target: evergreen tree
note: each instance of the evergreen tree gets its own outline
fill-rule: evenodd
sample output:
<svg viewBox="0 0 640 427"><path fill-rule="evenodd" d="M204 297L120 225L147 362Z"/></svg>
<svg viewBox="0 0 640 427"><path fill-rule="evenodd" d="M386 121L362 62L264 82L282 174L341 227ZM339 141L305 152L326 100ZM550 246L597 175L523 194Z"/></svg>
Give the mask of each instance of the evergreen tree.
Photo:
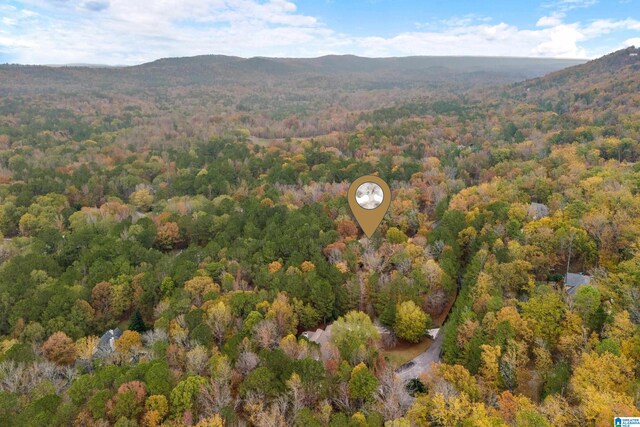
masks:
<svg viewBox="0 0 640 427"><path fill-rule="evenodd" d="M145 332L146 330L146 326L139 310L137 309L136 309L133 314L130 320L128 327L129 330L135 331L141 333Z"/></svg>

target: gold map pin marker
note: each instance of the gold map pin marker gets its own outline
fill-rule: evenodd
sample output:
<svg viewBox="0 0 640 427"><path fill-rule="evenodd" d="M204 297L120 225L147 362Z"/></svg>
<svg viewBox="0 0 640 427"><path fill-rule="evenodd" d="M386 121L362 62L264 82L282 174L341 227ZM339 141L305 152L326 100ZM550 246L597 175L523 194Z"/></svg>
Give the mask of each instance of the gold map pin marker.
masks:
<svg viewBox="0 0 640 427"><path fill-rule="evenodd" d="M348 200L351 211L367 237L371 237L381 222L391 203L391 192L389 187L385 181L376 176L370 175L366 175L355 180L350 186L348 192Z"/></svg>

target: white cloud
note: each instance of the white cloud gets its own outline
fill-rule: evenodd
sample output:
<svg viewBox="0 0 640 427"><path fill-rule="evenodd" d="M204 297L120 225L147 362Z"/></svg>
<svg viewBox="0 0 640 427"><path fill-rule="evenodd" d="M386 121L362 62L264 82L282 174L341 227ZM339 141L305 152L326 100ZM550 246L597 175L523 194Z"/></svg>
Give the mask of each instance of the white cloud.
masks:
<svg viewBox="0 0 640 427"><path fill-rule="evenodd" d="M467 26L482 23L489 23L493 18L483 15L476 14L470 13L472 14L457 15L444 19L434 20L426 22L417 22L414 24L416 29L421 30L436 30L453 27Z"/></svg>
<svg viewBox="0 0 640 427"><path fill-rule="evenodd" d="M578 23L562 23L562 15L556 14L538 21L538 30L523 29L504 23L493 25L484 24L469 26L454 27L438 32L419 32L403 33L391 38L372 37L355 40L356 44L363 48L368 55L386 56L395 54L408 55L424 52L433 55L483 55L582 58L598 56L607 52L591 52L580 44L616 30L640 30L640 21L628 19L618 21L610 20L597 20L585 25Z"/></svg>
<svg viewBox="0 0 640 427"><path fill-rule="evenodd" d="M617 30L625 30L640 31L640 21L629 18L623 20L600 19L592 22L585 29L585 36L598 36L610 33Z"/></svg>
<svg viewBox="0 0 640 427"><path fill-rule="evenodd" d="M545 7L557 9L564 12L575 9L583 8L587 8L592 6L598 3L598 0L557 0L545 4Z"/></svg>
<svg viewBox="0 0 640 427"><path fill-rule="evenodd" d="M402 32L390 37L357 37L334 31L316 18L299 13L294 2L285 0L169 0L146 2L127 0L22 0L28 8L19 9L0 6L0 50L11 57L13 61L23 63L89 63L134 64L165 57L218 53L243 56L293 56L306 57L334 53L352 53L369 56L440 55L528 56L545 57L593 57L607 52L589 50L586 46L589 41L616 31L640 31L640 22L633 19L615 20L601 19L587 23L567 22L564 12L557 11L539 19L533 29L525 29L503 22L492 24L490 18L476 15L465 15L429 24L416 24L416 31ZM571 5L590 3L588 1L562 0Z"/></svg>
<svg viewBox="0 0 640 427"><path fill-rule="evenodd" d="M636 37L638 38L632 38L625 40L624 45L624 47L636 46L634 47L639 48L640 48L640 37Z"/></svg>
<svg viewBox="0 0 640 427"><path fill-rule="evenodd" d="M473 55L496 56L521 56L566 57L574 58L587 56L587 52L576 43L585 38L578 29L577 25L560 25L539 30L522 30L516 27L503 23L493 25L479 25L468 27L457 27L441 32L422 32L406 33L390 38L371 37L355 41L363 47L368 55L385 56L396 54L409 55L421 52L427 52L432 55Z"/></svg>
<svg viewBox="0 0 640 427"><path fill-rule="evenodd" d="M4 25L9 26L13 26L17 24L17 20L6 17L3 17L2 20L1 20Z"/></svg>
<svg viewBox="0 0 640 427"><path fill-rule="evenodd" d="M556 26L561 24L564 17L564 13L559 12L555 12L548 16L544 16L539 19L536 24L537 27L551 27Z"/></svg>

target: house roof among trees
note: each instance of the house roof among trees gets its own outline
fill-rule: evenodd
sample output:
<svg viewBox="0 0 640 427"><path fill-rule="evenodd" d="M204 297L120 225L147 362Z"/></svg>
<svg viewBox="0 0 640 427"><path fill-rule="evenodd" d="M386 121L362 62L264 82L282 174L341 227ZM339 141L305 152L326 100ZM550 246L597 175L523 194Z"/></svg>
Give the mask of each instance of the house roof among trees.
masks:
<svg viewBox="0 0 640 427"><path fill-rule="evenodd" d="M581 273L568 273L565 278L565 286L568 287L567 292L569 295L573 295L581 286L592 283L592 277Z"/></svg>
<svg viewBox="0 0 640 427"><path fill-rule="evenodd" d="M104 333L99 342L97 348L97 352L104 352L109 353L115 350L114 341L122 335L122 331L118 328L114 328L116 329L111 329Z"/></svg>

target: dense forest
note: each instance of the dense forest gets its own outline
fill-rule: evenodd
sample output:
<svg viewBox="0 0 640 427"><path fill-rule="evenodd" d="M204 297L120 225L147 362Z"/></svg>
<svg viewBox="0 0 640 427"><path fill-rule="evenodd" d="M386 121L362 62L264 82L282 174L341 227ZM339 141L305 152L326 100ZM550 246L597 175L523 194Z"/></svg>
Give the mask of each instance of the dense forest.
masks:
<svg viewBox="0 0 640 427"><path fill-rule="evenodd" d="M327 57L314 60L214 57L167 59L136 67L108 68L0 66L0 424L4 426L446 426L610 426L614 416L640 416L640 50L631 47L590 62L516 60L503 62L414 58L379 60L350 57ZM350 181L374 172L392 187L392 204L377 232L368 240L351 215L346 197ZM439 343L438 361L406 381L401 375L415 356ZM427 332L438 328L436 340Z"/></svg>

